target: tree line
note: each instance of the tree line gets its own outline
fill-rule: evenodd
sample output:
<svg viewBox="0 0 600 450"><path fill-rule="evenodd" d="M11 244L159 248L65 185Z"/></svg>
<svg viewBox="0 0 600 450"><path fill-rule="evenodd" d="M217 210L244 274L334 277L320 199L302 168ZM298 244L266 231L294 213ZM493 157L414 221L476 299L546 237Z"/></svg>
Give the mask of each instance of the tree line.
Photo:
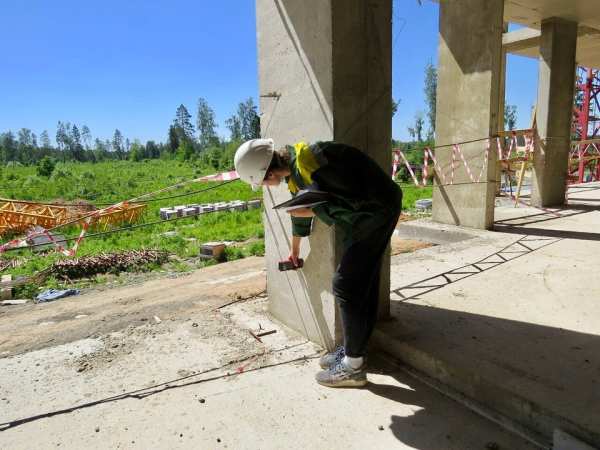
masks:
<svg viewBox="0 0 600 450"><path fill-rule="evenodd" d="M0 134L0 162L8 165L15 164L29 165L34 164L49 166L47 161L59 161L96 162L108 160L130 160L137 161L156 158L177 158L183 160L197 160L218 169L231 167L234 152L241 141L260 137L260 122L256 105L251 97L239 104L237 110L225 123L230 135L228 140L219 137L216 130L217 124L214 111L203 97L197 103L195 124L186 106L182 104L176 109L174 120L168 129L166 142L156 142L151 140L143 143L136 139L132 141L124 136L120 129L115 129L112 139L93 138L92 133L87 125L78 125L74 123L58 121L53 145L48 131L44 130L39 136L30 129L24 128L15 133L10 130Z"/></svg>

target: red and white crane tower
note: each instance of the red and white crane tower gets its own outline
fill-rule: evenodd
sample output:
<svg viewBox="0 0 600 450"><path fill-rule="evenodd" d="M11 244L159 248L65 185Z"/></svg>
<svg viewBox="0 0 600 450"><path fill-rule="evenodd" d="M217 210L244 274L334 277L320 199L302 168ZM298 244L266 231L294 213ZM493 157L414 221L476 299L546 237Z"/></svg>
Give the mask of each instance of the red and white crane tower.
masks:
<svg viewBox="0 0 600 450"><path fill-rule="evenodd" d="M573 139L580 142L573 148L572 161L576 163L569 166L570 178L577 183L582 183L588 181L600 181L600 70L580 67L577 70L573 128Z"/></svg>

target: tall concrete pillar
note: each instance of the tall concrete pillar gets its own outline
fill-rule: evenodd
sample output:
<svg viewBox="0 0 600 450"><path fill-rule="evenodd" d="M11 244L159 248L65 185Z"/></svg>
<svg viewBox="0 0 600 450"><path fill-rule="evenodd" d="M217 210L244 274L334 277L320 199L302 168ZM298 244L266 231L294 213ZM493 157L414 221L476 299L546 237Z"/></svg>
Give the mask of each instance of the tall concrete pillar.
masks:
<svg viewBox="0 0 600 450"><path fill-rule="evenodd" d="M261 135L273 138L277 146L303 141L334 140L352 145L366 152L389 171L391 164L391 0L257 0L257 26L261 121ZM277 272L277 261L288 257L291 237L290 219L286 213L272 210L271 206L290 197L286 187L264 189L265 209L264 215L269 309L276 318L330 349L341 339L339 316L331 291L332 277L340 257L340 235L315 219L312 236L304 241L301 255L305 260L304 270L296 272ZM389 257L382 275L380 314L389 315Z"/></svg>
<svg viewBox="0 0 600 450"><path fill-rule="evenodd" d="M480 139L495 135L503 118L499 117L502 74L502 43L504 0L440 0L440 26L436 129L436 145L444 145ZM433 220L440 222L484 229L493 227L495 191L495 171L496 151L491 151L488 165L479 183L473 184L462 163L456 169L453 185L438 185L443 183L438 177L433 197ZM483 166L487 141L459 145L474 176L478 176ZM445 173L450 174L452 161L451 147L437 149L436 155Z"/></svg>
<svg viewBox="0 0 600 450"><path fill-rule="evenodd" d="M533 206L554 206L564 204L571 134L575 81L577 33L578 24L563 19L551 18L543 21L540 49L537 113L537 125L540 138L534 158L534 170L532 200Z"/></svg>

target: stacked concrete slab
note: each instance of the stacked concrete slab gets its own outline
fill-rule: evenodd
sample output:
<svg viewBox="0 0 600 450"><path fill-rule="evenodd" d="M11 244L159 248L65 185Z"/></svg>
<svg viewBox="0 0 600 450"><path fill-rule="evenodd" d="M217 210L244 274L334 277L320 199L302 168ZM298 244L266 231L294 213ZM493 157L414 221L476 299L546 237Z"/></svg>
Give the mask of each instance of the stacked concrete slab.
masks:
<svg viewBox="0 0 600 450"><path fill-rule="evenodd" d="M166 220L172 219L178 217L184 217L195 216L206 213L217 211L246 211L250 209L255 209L260 208L262 203L260 199L256 199L248 201L236 200L228 202L222 202L202 204L179 205L171 208L160 208L159 213L161 219Z"/></svg>

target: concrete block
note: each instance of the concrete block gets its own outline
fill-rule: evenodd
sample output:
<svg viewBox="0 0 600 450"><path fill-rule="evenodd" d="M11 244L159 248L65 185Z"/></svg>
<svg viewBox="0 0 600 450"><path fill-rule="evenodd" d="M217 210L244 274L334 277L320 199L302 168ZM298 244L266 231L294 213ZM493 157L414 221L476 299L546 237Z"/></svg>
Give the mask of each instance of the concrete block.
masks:
<svg viewBox="0 0 600 450"><path fill-rule="evenodd" d="M0 285L0 300L8 300L12 299L12 296L13 292L12 287L6 287L6 284L12 281L12 275L2 275Z"/></svg>
<svg viewBox="0 0 600 450"><path fill-rule="evenodd" d="M21 305L25 304L29 301L26 299L17 299L15 300L3 300L0 304L4 306L8 306Z"/></svg>
<svg viewBox="0 0 600 450"><path fill-rule="evenodd" d="M247 202L247 205L248 209L257 209L261 207L262 201L259 199L254 199L256 200L251 200Z"/></svg>
<svg viewBox="0 0 600 450"><path fill-rule="evenodd" d="M202 259L214 259L218 261L223 261L225 258L225 254L224 252L226 247L225 243L221 242L209 242L201 245L199 257Z"/></svg>
<svg viewBox="0 0 600 450"><path fill-rule="evenodd" d="M244 211L248 209L247 202L237 200L229 203L229 210L232 211Z"/></svg>
<svg viewBox="0 0 600 450"><path fill-rule="evenodd" d="M177 213L176 212L176 211L170 208L161 208L160 211L160 218L164 220L165 220L171 217L175 217Z"/></svg>
<svg viewBox="0 0 600 450"><path fill-rule="evenodd" d="M415 202L415 205L416 209L423 210L431 209L432 205L432 199L420 199Z"/></svg>

